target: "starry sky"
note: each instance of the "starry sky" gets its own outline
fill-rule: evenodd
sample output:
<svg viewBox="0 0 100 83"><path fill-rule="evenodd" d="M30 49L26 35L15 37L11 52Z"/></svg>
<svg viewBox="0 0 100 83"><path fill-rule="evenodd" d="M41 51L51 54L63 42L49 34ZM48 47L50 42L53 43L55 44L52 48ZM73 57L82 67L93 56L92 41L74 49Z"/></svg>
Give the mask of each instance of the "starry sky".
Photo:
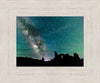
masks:
<svg viewBox="0 0 100 83"><path fill-rule="evenodd" d="M57 51L57 53L69 53L72 57L74 52L75 54L75 52L79 54L80 58L83 58L84 48L84 17L80 16L43 16L30 16L32 17L24 16L19 16L16 18L17 36L17 57L29 57L39 59L41 59L43 56L46 62L47 59L47 61L54 57L54 51Z"/></svg>

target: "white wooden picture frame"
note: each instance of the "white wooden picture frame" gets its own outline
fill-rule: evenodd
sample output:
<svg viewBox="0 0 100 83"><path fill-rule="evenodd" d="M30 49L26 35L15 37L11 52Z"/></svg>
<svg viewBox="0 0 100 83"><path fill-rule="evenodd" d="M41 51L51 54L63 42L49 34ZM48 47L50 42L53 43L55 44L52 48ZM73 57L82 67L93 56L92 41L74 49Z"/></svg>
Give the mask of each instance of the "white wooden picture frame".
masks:
<svg viewBox="0 0 100 83"><path fill-rule="evenodd" d="M0 0L0 83L100 83L100 35L99 37L100 33L100 1L98 0L53 0ZM16 16L84 16L84 67L16 67Z"/></svg>

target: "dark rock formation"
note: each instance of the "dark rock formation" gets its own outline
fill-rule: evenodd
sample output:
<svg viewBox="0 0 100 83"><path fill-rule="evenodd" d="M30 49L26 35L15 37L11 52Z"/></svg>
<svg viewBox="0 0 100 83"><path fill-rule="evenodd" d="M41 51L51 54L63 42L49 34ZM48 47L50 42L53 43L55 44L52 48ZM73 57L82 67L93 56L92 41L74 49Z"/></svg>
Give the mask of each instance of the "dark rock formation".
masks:
<svg viewBox="0 0 100 83"><path fill-rule="evenodd" d="M55 50L54 54L55 52L55 56L52 60L51 58L51 61L44 61L44 58L42 58L42 60L35 59L29 58L25 57L27 58L21 57L17 57L17 66L73 66L71 67L76 66L83 66L83 59L80 59L80 58L77 53L74 53L74 56L70 56L69 54L59 54L58 56L58 54Z"/></svg>

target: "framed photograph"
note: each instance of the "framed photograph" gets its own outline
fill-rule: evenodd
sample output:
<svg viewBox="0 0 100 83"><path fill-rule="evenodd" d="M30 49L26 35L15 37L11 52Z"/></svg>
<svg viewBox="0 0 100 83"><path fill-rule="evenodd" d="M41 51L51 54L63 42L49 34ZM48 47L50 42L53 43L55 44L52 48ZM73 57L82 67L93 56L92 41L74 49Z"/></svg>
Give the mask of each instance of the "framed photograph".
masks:
<svg viewBox="0 0 100 83"><path fill-rule="evenodd" d="M96 0L65 0L58 1L56 0L27 0L29 1L22 0L18 1L14 0L1 0L0 3L0 57L0 83L100 83L100 65L99 67L100 61L100 50L100 39L99 35L100 31L99 25L100 19L99 11L100 13L100 1Z"/></svg>
<svg viewBox="0 0 100 83"><path fill-rule="evenodd" d="M76 66L83 66L84 61L83 54L83 42L84 44L83 36L84 38L83 31L83 25L84 17L80 17L60 16L30 16L32 17L24 16L18 16L17 18L16 16L17 25L16 23L17 33L17 40L16 38L17 44L16 43L17 52L17 56L16 56L17 61L16 65L19 67L26 66L46 66L44 67L53 66ZM61 52L63 53L60 53ZM70 55L71 54L73 55Z"/></svg>

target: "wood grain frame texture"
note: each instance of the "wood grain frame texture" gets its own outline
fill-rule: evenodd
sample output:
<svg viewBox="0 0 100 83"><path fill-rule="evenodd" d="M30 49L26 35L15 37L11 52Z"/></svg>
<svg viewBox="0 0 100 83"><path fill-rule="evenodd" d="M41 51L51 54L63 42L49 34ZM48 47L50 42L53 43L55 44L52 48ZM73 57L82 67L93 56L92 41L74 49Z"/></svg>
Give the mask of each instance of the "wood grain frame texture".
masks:
<svg viewBox="0 0 100 83"><path fill-rule="evenodd" d="M0 0L0 83L100 83L100 35L100 0ZM16 67L16 16L84 16L84 67Z"/></svg>

